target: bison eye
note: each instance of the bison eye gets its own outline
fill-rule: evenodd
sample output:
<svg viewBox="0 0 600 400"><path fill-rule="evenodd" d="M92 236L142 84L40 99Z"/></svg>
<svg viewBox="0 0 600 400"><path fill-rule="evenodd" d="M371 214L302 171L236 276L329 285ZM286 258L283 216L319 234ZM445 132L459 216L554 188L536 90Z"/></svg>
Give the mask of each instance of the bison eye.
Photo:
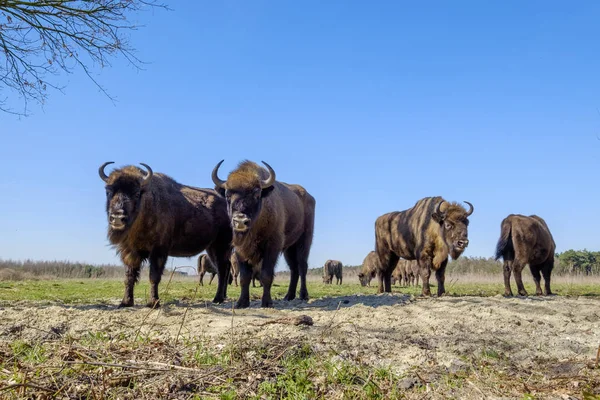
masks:
<svg viewBox="0 0 600 400"><path fill-rule="evenodd" d="M445 227L447 231L448 230L452 229L453 225L449 223L445 223Z"/></svg>
<svg viewBox="0 0 600 400"><path fill-rule="evenodd" d="M106 189L106 195L107 197L111 197L112 195L112 190L108 189Z"/></svg>

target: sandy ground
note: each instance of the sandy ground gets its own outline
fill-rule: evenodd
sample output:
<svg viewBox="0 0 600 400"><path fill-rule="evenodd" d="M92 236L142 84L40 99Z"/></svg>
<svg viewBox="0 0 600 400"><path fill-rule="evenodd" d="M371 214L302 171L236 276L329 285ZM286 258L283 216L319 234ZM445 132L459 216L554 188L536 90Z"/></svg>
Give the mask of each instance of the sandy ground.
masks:
<svg viewBox="0 0 600 400"><path fill-rule="evenodd" d="M15 339L46 340L54 338L59 334L79 337L90 332L102 331L112 335L134 336L139 332L146 337L175 338L180 328L182 337L207 339L216 346L228 344L232 330L239 337L284 338L293 343L298 337L320 338L321 342L334 347L341 358L346 354L357 355L373 366L389 366L401 373L412 367L432 363L449 367L459 365L464 356L488 353L507 358L514 364L524 368L534 368L542 362L553 363L568 360L586 364L595 359L600 342L600 298L530 297L526 298L480 297L450 297L422 299L399 294L359 295L293 302L275 301L275 309L260 309L260 301L253 301L250 309L231 311L231 302L216 306L210 303L170 304L153 311L141 306L120 310L113 306L40 304L24 303L0 304L0 335L2 341ZM263 324L278 318L308 314L315 323L311 326L297 326L274 323Z"/></svg>

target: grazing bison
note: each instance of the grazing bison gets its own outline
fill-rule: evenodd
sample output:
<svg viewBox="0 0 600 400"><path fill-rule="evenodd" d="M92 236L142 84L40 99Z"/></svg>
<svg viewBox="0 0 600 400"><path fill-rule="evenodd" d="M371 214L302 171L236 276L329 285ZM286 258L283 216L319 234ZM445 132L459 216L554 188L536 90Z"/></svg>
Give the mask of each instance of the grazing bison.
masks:
<svg viewBox="0 0 600 400"><path fill-rule="evenodd" d="M370 251L367 255L363 261L361 271L358 275L361 286L370 286L370 281L376 276L377 272L380 268L379 267L380 262L378 257L375 251Z"/></svg>
<svg viewBox="0 0 600 400"><path fill-rule="evenodd" d="M222 303L226 296L226 281L229 270L229 257L231 245L232 233L227 214L227 203L214 190L195 188L181 184L165 174L153 172L149 166L143 164L147 172L135 166L127 166L113 170L108 177L104 171L105 167L114 162L105 162L98 170L100 178L105 182L106 198L106 210L108 221L108 240L116 249L126 267L125 292L119 307L133 306L134 285L139 279L141 265L146 260L150 261L149 276L151 285L150 298L147 306L152 307L159 305L158 288L168 256L183 257L190 257L206 250L212 260L216 261L218 272L218 290L212 302Z"/></svg>
<svg viewBox="0 0 600 400"><path fill-rule="evenodd" d="M239 264L235 255L233 251L230 259L231 265L231 278L228 284L232 284L234 281L237 288L238 284L239 268ZM253 270L252 281L252 286L256 288L256 280L259 279L259 286L262 287L262 285L260 282L260 271Z"/></svg>
<svg viewBox="0 0 600 400"><path fill-rule="evenodd" d="M306 285L307 263L313 238L316 200L301 186L277 181L275 171L263 161L268 171L251 161L243 161L228 176L225 182L218 177L218 170L224 160L222 160L213 168L212 177L216 190L226 198L228 211L233 231L233 244L240 271L241 293L235 308L247 308L250 302L249 287L253 269L260 271L260 280L263 286L262 307L272 307L271 288L273 282L275 265L279 256L282 251L290 268L291 274L289 288L284 300L293 300L296 296L297 283L300 277L300 300L308 300L308 293Z"/></svg>
<svg viewBox="0 0 600 400"><path fill-rule="evenodd" d="M540 271L544 278L545 284L545 295L552 295L550 285L551 275L554 265L555 243L546 222L540 217L536 215L527 216L516 214L510 214L501 222L501 234L497 244L495 259L503 258L504 263L503 267L505 290L505 296L513 296L510 284L511 271L514 271L515 279L519 294L523 296L528 295L524 287L521 274L524 267L528 263L536 285L536 295L542 295L542 290L540 284L541 279Z"/></svg>
<svg viewBox="0 0 600 400"><path fill-rule="evenodd" d="M341 261L335 260L327 260L324 265L323 270L323 283L332 284L333 276L337 277L336 278L336 284L342 284L343 270L343 266Z"/></svg>
<svg viewBox="0 0 600 400"><path fill-rule="evenodd" d="M198 264L199 282L202 287L203 285L203 278L206 273L210 273L211 277L209 282L209 286L213 280L215 275L217 275L217 270L216 268L210 259L206 254L201 254L198 258Z"/></svg>
<svg viewBox="0 0 600 400"><path fill-rule="evenodd" d="M402 211L396 211L384 214L377 218L375 224L376 251L380 260L379 285L379 292L391 292L391 275L400 257L409 260L417 260L419 264L419 270L423 281L422 288L422 296L431 296L429 281L432 268L435 272L438 285L438 297L445 293L445 271L449 254L455 260L462 254L468 245L468 218L472 213L474 209L471 203L465 202L471 207L468 211L460 205L454 202L450 203L438 196L424 198L418 201L412 208Z"/></svg>

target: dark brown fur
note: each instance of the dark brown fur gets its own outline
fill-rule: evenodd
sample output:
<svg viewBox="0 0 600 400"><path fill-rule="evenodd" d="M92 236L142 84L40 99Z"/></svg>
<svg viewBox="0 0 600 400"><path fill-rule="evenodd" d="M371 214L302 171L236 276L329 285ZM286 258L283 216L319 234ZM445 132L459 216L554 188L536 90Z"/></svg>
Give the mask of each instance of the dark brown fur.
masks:
<svg viewBox="0 0 600 400"><path fill-rule="evenodd" d="M199 282L202 287L203 285L203 278L206 273L210 273L211 275L210 280L208 284L210 285L217 274L217 270L216 268L210 259L206 254L201 254L198 258L198 264Z"/></svg>
<svg viewBox="0 0 600 400"><path fill-rule="evenodd" d="M540 271L544 278L545 285L544 295L552 295L550 286L551 276L554 265L554 258L556 246L552 235L544 220L536 215L526 216L518 214L510 214L501 222L501 234L497 244L495 259L503 258L504 267L505 296L513 296L510 284L510 276L512 271L514 273L519 295L528 296L527 292L524 287L521 272L528 263L536 286L536 295L542 295Z"/></svg>
<svg viewBox="0 0 600 400"><path fill-rule="evenodd" d="M343 272L343 266L341 261L335 260L327 260L324 265L323 270L323 283L332 284L333 278L335 275L336 279L336 284L342 284Z"/></svg>
<svg viewBox="0 0 600 400"><path fill-rule="evenodd" d="M361 286L370 286L370 282L376 275L378 270L380 270L380 264L379 259L375 251L370 251L367 255L363 261L361 271L358 275Z"/></svg>
<svg viewBox="0 0 600 400"><path fill-rule="evenodd" d="M158 288L168 256L181 257L190 257L206 250L212 260L216 260L218 267L218 290L212 302L219 303L223 302L226 296L226 280L229 270L229 258L232 234L227 214L226 201L213 190L196 188L178 183L170 177L161 173L149 174L135 166L126 166L115 170L107 177L104 172L105 163L99 170L100 177L106 182L106 211L109 222L108 239L116 249L126 267L125 292L120 307L128 307L134 304L134 286L139 279L141 264L148 259L150 265L149 272L151 287L148 307L159 306Z"/></svg>
<svg viewBox="0 0 600 400"><path fill-rule="evenodd" d="M247 308L250 302L249 286L253 268L260 271L260 280L263 286L262 307L272 307L271 288L273 281L276 262L282 251L290 268L291 276L288 292L284 300L293 300L296 296L297 283L300 277L300 300L308 300L308 293L306 283L307 263L313 238L316 200L301 186L277 181L273 170L268 171L253 162L244 161L228 175L227 181L219 180L217 173L222 161L213 169L213 179L217 191L227 199L228 211L233 231L233 244L240 267L240 276L241 294L235 308Z"/></svg>
<svg viewBox="0 0 600 400"><path fill-rule="evenodd" d="M419 270L423 281L422 296L430 296L429 276L434 269L438 285L438 297L445 293L445 271L449 254L455 260L463 253L468 244L468 221L469 212L459 204L447 202L440 196L420 199L412 208L402 211L396 211L385 214L377 218L375 224L376 251L380 260L379 287L379 292L391 292L391 275L400 257L409 260L417 260L419 264Z"/></svg>

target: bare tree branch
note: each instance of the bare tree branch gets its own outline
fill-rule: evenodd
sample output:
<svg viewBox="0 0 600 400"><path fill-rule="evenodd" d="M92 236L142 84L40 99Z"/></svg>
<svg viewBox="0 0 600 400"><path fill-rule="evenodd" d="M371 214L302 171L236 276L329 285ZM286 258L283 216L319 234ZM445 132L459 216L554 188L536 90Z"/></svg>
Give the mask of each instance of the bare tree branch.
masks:
<svg viewBox="0 0 600 400"><path fill-rule="evenodd" d="M91 64L103 68L110 65L110 58L121 55L139 70L143 62L135 56L125 32L135 30L139 27L128 22L127 18L130 14L140 11L146 6L170 9L164 4L160 4L153 0L0 0L0 111L27 116L28 102L32 100L43 105L47 99L49 87L60 91L64 88L51 83L49 76L56 75L62 71L70 74L77 68L81 68L93 82L110 100L115 101L91 74ZM14 111L5 106L9 97L1 93L4 88L16 93L22 99L24 106L23 112Z"/></svg>

